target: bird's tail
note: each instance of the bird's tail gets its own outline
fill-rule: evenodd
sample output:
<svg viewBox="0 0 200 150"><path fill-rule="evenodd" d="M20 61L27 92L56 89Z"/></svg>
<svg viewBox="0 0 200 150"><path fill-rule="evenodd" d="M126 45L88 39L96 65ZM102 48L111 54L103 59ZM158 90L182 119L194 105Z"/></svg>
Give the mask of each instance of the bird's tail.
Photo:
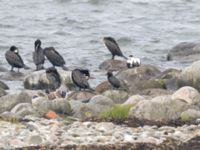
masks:
<svg viewBox="0 0 200 150"><path fill-rule="evenodd" d="M123 55L122 57L127 60L128 58L127 57Z"/></svg>
<svg viewBox="0 0 200 150"><path fill-rule="evenodd" d="M28 70L29 69L31 68L29 67L24 64L24 69Z"/></svg>
<svg viewBox="0 0 200 150"><path fill-rule="evenodd" d="M167 61L171 61L172 59L172 57L169 53L167 56Z"/></svg>
<svg viewBox="0 0 200 150"><path fill-rule="evenodd" d="M68 71L69 69L67 67L63 65L62 68L64 70Z"/></svg>

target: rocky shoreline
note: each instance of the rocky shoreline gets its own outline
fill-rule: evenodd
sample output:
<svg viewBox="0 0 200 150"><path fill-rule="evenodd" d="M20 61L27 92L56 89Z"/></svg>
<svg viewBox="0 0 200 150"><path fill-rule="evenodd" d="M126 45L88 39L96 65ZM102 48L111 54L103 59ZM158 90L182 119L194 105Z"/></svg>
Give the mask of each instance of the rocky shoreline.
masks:
<svg viewBox="0 0 200 150"><path fill-rule="evenodd" d="M39 118L29 118L29 122L12 123L1 121L0 132L1 130L0 147L2 149L68 149L102 149L142 149L172 149L176 150L179 149L183 150L190 149L197 150L200 143L200 125L186 125L179 127L161 126L163 127L151 126L146 126L135 128L131 128L129 127L116 125L112 123L106 122L97 123L95 122L82 122L76 121L72 123L62 120L50 120Z"/></svg>
<svg viewBox="0 0 200 150"><path fill-rule="evenodd" d="M104 81L97 86L94 91L76 91L71 78L71 72L58 69L62 80L62 86L54 92L48 94L44 92L45 87L49 84L44 71L38 71L28 74L24 79L24 89L14 94L7 92L9 88L5 83L0 82L0 145L0 149L87 149L91 150L118 149L156 149L188 150L186 149L196 150L200 148L200 79L199 72L200 61L195 62L182 70L173 69L173 68L161 71L155 66L144 64L139 67L127 69L124 61L118 60L107 60L101 64L99 68L106 71L110 70L117 71L116 77L123 82L123 89L113 89L108 81ZM179 53L175 47L170 54L170 58L177 58L172 57L173 53L176 57ZM63 91L67 95L63 97ZM184 45L176 48L183 48ZM189 55L186 51L184 54ZM195 48L195 54L197 53Z"/></svg>

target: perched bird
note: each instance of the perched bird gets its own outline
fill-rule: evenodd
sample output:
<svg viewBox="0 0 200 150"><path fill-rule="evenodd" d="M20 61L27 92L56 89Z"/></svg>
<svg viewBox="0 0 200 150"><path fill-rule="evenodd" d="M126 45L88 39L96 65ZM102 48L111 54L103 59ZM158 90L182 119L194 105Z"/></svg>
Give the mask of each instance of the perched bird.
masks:
<svg viewBox="0 0 200 150"><path fill-rule="evenodd" d="M19 69L22 68L26 69L30 69L29 67L25 65L20 55L19 56L19 51L17 47L15 46L11 46L9 50L5 53L5 56L7 61L11 66L11 71L15 71L12 69L17 68L18 68L18 73L19 71Z"/></svg>
<svg viewBox="0 0 200 150"><path fill-rule="evenodd" d="M124 56L120 48L119 47L119 46L115 40L114 38L110 37L104 37L103 40L106 46L111 53L112 55L112 59L114 59L115 55L118 56L122 57L126 59L128 58Z"/></svg>
<svg viewBox="0 0 200 150"><path fill-rule="evenodd" d="M115 77L112 72L107 72L107 78L109 82L112 86L113 88L117 88L117 89L121 87L121 85L120 80Z"/></svg>
<svg viewBox="0 0 200 150"><path fill-rule="evenodd" d="M85 75L85 76L88 81L90 77L90 73L88 69L79 69L80 72Z"/></svg>
<svg viewBox="0 0 200 150"><path fill-rule="evenodd" d="M127 66L128 68L139 67L141 64L141 62L139 58L136 58L132 56L134 55L130 55L127 61Z"/></svg>
<svg viewBox="0 0 200 150"><path fill-rule="evenodd" d="M44 53L47 58L51 63L53 66L57 66L61 67L65 70L69 70L67 69L69 68L65 67L65 62L62 56L56 51L54 47L48 47L44 49Z"/></svg>
<svg viewBox="0 0 200 150"><path fill-rule="evenodd" d="M60 87L61 83L61 78L58 72L55 67L51 67L46 69L46 74L47 78L49 81L49 85L46 90L49 91L54 91Z"/></svg>
<svg viewBox="0 0 200 150"><path fill-rule="evenodd" d="M90 86L88 82L87 76L83 71L83 70L78 69L74 69L72 72L72 80L77 87L79 87L79 90L84 89L84 90L87 89L92 90L93 92L93 90Z"/></svg>
<svg viewBox="0 0 200 150"><path fill-rule="evenodd" d="M44 52L42 48L41 47L41 42L38 38L35 42L35 51L33 53L33 60L36 66L36 70L39 70L44 69L43 64L44 66L45 59Z"/></svg>

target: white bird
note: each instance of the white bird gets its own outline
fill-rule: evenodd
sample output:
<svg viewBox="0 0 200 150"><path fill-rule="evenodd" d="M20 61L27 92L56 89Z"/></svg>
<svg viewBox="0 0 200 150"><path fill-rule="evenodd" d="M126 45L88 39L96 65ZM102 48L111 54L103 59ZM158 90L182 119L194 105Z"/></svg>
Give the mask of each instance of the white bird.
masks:
<svg viewBox="0 0 200 150"><path fill-rule="evenodd" d="M139 67L141 64L140 58L133 57L133 55L130 55L128 58L127 62L127 66L128 68Z"/></svg>

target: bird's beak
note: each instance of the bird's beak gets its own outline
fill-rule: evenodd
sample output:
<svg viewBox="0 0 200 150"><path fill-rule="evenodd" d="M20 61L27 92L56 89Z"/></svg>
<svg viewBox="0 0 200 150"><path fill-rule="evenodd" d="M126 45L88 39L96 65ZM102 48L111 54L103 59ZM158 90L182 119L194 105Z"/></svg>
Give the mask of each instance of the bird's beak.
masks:
<svg viewBox="0 0 200 150"><path fill-rule="evenodd" d="M18 53L19 51L19 49L17 49L13 52Z"/></svg>
<svg viewBox="0 0 200 150"><path fill-rule="evenodd" d="M36 48L37 50L39 46L39 45L37 43Z"/></svg>

